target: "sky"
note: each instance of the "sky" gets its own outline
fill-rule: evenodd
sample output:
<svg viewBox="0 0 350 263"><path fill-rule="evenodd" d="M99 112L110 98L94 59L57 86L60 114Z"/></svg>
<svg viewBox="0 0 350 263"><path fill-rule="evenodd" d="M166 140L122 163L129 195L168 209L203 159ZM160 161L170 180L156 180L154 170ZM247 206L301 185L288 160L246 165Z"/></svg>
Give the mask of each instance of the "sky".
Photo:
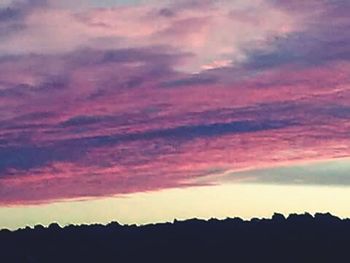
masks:
<svg viewBox="0 0 350 263"><path fill-rule="evenodd" d="M145 0L80 0L76 1L32 0L0 0L0 228L14 228L57 221L62 224L118 221L138 224L171 220L175 218L240 216L244 217L267 216L277 210L285 213L309 211L332 211L340 216L350 217L350 213L344 204L349 203L350 169L350 19L350 2L346 0L179 0L175 1Z"/></svg>

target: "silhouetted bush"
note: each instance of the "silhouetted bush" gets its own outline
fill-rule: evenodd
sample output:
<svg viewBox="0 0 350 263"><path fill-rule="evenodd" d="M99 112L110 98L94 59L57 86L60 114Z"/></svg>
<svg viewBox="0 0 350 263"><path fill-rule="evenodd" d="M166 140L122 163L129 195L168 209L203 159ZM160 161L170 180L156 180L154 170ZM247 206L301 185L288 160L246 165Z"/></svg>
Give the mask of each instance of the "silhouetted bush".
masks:
<svg viewBox="0 0 350 263"><path fill-rule="evenodd" d="M105 226L96 224L88 226L69 226L62 228L56 223L51 224L48 228L37 226L33 229L27 228L12 232L5 230L0 231L0 242L1 262L7 263L38 262L49 263L63 262L67 263L92 262L126 262L240 262L294 262L350 262L348 250L350 245L350 220L342 220L330 214L316 214L314 218L309 214L298 215L294 214L290 215L286 218L281 214L276 214L270 219L254 219L247 221L237 218L222 220L212 219L208 221L196 219L159 224L141 226L131 225L122 226L115 221Z"/></svg>

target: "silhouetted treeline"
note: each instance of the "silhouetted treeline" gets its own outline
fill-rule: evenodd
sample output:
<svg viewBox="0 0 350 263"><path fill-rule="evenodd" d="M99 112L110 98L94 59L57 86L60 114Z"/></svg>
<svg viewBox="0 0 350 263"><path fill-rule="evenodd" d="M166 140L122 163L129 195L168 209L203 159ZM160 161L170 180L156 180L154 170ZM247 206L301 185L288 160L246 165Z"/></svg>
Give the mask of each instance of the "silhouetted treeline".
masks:
<svg viewBox="0 0 350 263"><path fill-rule="evenodd" d="M62 228L56 224L52 224L47 228L38 225L33 229L27 228L12 232L6 230L0 231L0 262L9 263L22 263L26 262L47 263L94 262L98 263L117 262L219 262L279 262L283 263L288 262L298 263L303 262L350 262L350 219L342 220L329 214L316 214L314 217L308 214L298 215L293 214L286 218L280 214L275 214L272 219L254 219L247 221L237 218L222 220L213 219L208 221L195 219L170 223L141 226L122 226L115 222L107 225L69 226Z"/></svg>

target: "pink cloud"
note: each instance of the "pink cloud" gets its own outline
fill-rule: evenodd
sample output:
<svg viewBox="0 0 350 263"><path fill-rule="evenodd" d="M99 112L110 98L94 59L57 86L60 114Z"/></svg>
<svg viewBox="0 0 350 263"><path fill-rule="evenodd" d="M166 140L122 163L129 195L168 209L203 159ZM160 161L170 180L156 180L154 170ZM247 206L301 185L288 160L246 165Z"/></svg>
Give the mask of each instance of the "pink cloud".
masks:
<svg viewBox="0 0 350 263"><path fill-rule="evenodd" d="M349 156L350 109L349 74L350 68L346 33L333 38L328 32L334 25L320 28L312 26L312 21L321 23L325 15L335 13L331 7L317 4L310 22L305 10L296 19L283 2L273 5L268 1L256 1L252 3L224 1L219 5L212 1L198 2L188 5L184 2L167 6L143 5L139 6L76 10L46 6L21 11L19 22L25 27L6 37L0 45L0 203L5 204L48 202L55 200L123 194L215 182L217 174L278 165L337 158ZM348 20L344 17L336 22L338 30L345 28ZM328 39L330 43L316 40Z"/></svg>
<svg viewBox="0 0 350 263"><path fill-rule="evenodd" d="M245 58L244 49L246 44L259 42L260 46L270 38L283 36L295 30L295 22L289 14L262 2L257 9L253 4L248 7L243 8L239 5L224 1L222 4L209 3L195 8L178 8L174 6L160 8L154 4L147 4L123 7L91 9L79 11L75 11L47 6L40 8L34 9L23 18L23 26L22 30L3 39L0 45L0 52L19 54L31 52L38 53L45 53L68 52L82 47L115 48L154 46L170 46L182 52L189 52L195 55L192 58L178 68L182 70L197 71L203 66L214 61L229 59L238 62ZM161 11L167 8L174 9L174 16L164 16ZM226 28L230 28L230 34L227 34ZM266 15L270 19L265 19Z"/></svg>

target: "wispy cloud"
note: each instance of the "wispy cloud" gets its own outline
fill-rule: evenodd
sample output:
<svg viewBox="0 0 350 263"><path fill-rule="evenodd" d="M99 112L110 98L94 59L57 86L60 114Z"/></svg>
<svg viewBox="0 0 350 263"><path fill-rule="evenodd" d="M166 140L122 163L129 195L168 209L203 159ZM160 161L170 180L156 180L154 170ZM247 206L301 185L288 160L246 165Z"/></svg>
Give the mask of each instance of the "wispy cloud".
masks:
<svg viewBox="0 0 350 263"><path fill-rule="evenodd" d="M50 1L15 1L1 7L0 12L0 150L0 203L44 202L68 198L120 194L200 184L203 177L215 178L217 171L221 173L276 166L286 162L293 168L296 163L319 160L325 160L349 156L350 106L349 19L346 11L349 7L346 1L290 1L258 0L252 1L169 1L160 3L156 1L100 7L88 4L80 9L63 1L59 6ZM254 172L256 182L274 182L289 183L287 175L283 180ZM300 183L320 182L314 172ZM337 184L347 184L347 175L338 176ZM333 180L325 179L319 179L325 184L333 184Z"/></svg>
<svg viewBox="0 0 350 263"><path fill-rule="evenodd" d="M313 185L347 187L350 185L350 178L348 173L350 166L349 158L344 159L339 159L322 161L300 164L291 164L282 166L262 168L236 172L226 172L216 178L215 182L233 182L236 180L243 182L250 183L248 182L260 183L296 185Z"/></svg>

